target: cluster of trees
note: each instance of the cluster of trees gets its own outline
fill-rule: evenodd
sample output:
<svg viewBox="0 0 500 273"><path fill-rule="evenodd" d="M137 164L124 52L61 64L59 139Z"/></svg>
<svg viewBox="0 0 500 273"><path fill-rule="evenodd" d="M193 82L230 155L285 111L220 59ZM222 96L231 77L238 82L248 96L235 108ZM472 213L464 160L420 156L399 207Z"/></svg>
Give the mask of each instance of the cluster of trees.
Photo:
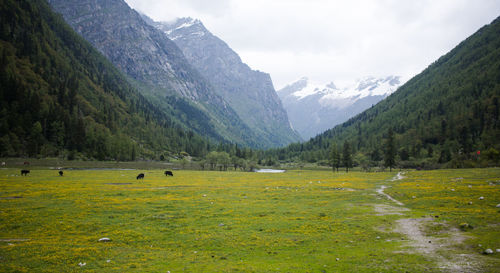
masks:
<svg viewBox="0 0 500 273"><path fill-rule="evenodd" d="M373 161L371 163L364 155L359 153L355 155L355 160L353 160L353 157L351 145L349 141L345 141L342 146L342 150L334 141L330 146L330 150L328 158L328 162L334 172L336 171L338 172L340 167L345 167L346 172L348 172L350 168L353 168L354 164L361 166L365 170L369 170L371 166L375 165ZM384 148L383 167L388 167L391 172L396 165L396 149L394 141L394 137L392 129L389 129L385 143Z"/></svg>
<svg viewBox="0 0 500 273"><path fill-rule="evenodd" d="M347 173L349 169L353 167L353 164L351 147L350 143L346 140L343 144L343 148L342 149L335 143L332 144L330 148L329 161L330 166L332 166L333 171L337 171L338 172L341 166L345 167Z"/></svg>
<svg viewBox="0 0 500 273"><path fill-rule="evenodd" d="M219 144L214 150L209 152L204 158L199 160L198 163L199 167L204 170L208 169L211 170L227 171L231 166L235 170L249 171L253 171L257 166L257 161L259 156L259 152L255 150L249 148L245 148L241 149L238 145L232 144Z"/></svg>
<svg viewBox="0 0 500 273"><path fill-rule="evenodd" d="M278 167L280 164L279 160L267 156L265 151L252 149L248 147L241 148L239 145L230 143L220 143L216 145L208 145L209 151L203 156L193 157L185 152L173 155L168 153L160 155L159 160L170 160L171 158L176 162L184 167L194 168L204 170L209 170L226 171L230 170L253 171L261 166Z"/></svg>
<svg viewBox="0 0 500 273"><path fill-rule="evenodd" d="M209 165L210 170L214 170L218 167L222 172L222 170L227 171L229 167L232 163L236 171L238 166L242 166L244 168L245 163L244 163L243 159L240 159L236 157L231 158L229 154L225 152L221 152L213 151L206 156L206 161L202 161L201 160L200 165L204 170L205 168L205 164Z"/></svg>

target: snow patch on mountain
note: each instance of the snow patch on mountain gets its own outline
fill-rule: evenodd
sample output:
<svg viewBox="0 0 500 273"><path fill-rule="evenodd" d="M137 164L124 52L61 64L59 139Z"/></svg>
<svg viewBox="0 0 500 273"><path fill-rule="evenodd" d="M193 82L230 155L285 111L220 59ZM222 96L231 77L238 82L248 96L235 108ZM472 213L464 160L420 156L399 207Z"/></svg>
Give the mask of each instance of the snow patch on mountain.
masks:
<svg viewBox="0 0 500 273"><path fill-rule="evenodd" d="M181 19L181 21L182 23L174 29L178 30L182 28L185 28L190 27L196 24L200 23L200 21L196 19L188 18L186 18L186 19L183 23Z"/></svg>
<svg viewBox="0 0 500 273"><path fill-rule="evenodd" d="M390 76L385 78L379 78L369 77L359 80L352 84L342 88L337 88L333 82L325 85L309 81L307 77L302 78L298 81L305 82L307 85L291 94L299 100L303 99L309 96L314 96L321 95L321 101L332 101L340 99L346 99L355 100L370 96L385 96L390 94L395 91L400 84L400 76Z"/></svg>
<svg viewBox="0 0 500 273"><path fill-rule="evenodd" d="M333 127L346 121L350 118L370 107L394 92L402 84L401 77L397 76L382 77L384 78L366 77L358 80L342 87L338 87L332 82L325 84L318 83L310 80L306 77L304 77L278 91L278 93L288 114L293 127L306 139Z"/></svg>
<svg viewBox="0 0 500 273"><path fill-rule="evenodd" d="M307 97L312 95L323 94L327 94L331 90L333 89L326 88L323 85L315 83L308 83L307 86L300 90L294 93L293 92L293 96L297 97L299 100Z"/></svg>
<svg viewBox="0 0 500 273"><path fill-rule="evenodd" d="M184 18L179 18L174 21L168 22L152 22L153 25L164 32L168 36L173 40L173 38L180 38L181 35L173 36L171 35L181 33L183 29L187 29L193 27L203 31L199 31L189 34L195 34L199 36L205 35L204 28L200 20L199 19L195 19L188 17Z"/></svg>

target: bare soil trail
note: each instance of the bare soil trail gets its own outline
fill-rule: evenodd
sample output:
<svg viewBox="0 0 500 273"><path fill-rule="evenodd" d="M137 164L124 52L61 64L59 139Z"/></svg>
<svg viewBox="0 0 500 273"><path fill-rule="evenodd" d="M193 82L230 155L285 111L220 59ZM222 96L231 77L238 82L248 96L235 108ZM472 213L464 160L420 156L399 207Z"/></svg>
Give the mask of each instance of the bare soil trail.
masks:
<svg viewBox="0 0 500 273"><path fill-rule="evenodd" d="M457 245L461 244L467 237L462 234L458 229L449 229L447 238L438 238L425 234L423 231L426 225L432 224L435 219L431 217L425 218L403 218L396 221L396 226L394 231L405 235L409 241L408 245L416 252L420 253L436 261L441 272L480 272L479 267L480 264L479 259L481 259L480 255L468 253L457 253ZM411 209L404 207L403 203L395 199L383 191L388 187L383 185L375 191L399 206L394 206L383 204L377 204L374 208L378 215L390 215L392 214L403 215ZM391 181L404 179L403 173L399 172Z"/></svg>

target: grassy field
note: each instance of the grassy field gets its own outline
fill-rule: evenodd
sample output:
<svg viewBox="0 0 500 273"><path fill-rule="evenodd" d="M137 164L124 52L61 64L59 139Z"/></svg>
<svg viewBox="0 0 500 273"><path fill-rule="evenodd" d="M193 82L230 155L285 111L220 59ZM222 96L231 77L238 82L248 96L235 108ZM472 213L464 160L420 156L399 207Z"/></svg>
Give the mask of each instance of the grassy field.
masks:
<svg viewBox="0 0 500 273"><path fill-rule="evenodd" d="M289 171L278 174L231 172L174 171L174 177L165 177L162 170L65 170L64 177L59 177L56 170L35 169L26 177L19 175L19 169L0 169L0 272L290 272L500 272L500 253L482 255L485 248L500 249L500 207L500 169L414 171L403 173L404 179L393 180L397 173L334 173L325 171ZM404 204L398 205L377 191L386 186L384 192ZM139 172L145 172L145 179L141 181L134 179ZM111 242L98 242L103 237L111 238Z"/></svg>

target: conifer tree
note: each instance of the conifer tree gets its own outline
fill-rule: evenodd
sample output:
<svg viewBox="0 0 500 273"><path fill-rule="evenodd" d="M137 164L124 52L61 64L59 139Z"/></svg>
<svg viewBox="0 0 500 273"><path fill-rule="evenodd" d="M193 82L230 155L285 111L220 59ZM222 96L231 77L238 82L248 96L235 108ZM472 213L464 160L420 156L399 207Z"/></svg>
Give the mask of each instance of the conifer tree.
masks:
<svg viewBox="0 0 500 273"><path fill-rule="evenodd" d="M337 171L337 173L340 166L341 160L340 155L341 157L337 144L334 142L333 142L330 147L330 151L329 155L330 165L332 166L332 170L333 172Z"/></svg>
<svg viewBox="0 0 500 273"><path fill-rule="evenodd" d="M343 147L343 163L346 168L346 172L348 172L349 168L352 168L352 160L351 147L349 142L347 141L345 141Z"/></svg>
<svg viewBox="0 0 500 273"><path fill-rule="evenodd" d="M385 167L389 167L391 172L395 165L396 147L395 149L394 137L393 133L392 128L389 128L388 133L388 135L385 144L384 163Z"/></svg>

